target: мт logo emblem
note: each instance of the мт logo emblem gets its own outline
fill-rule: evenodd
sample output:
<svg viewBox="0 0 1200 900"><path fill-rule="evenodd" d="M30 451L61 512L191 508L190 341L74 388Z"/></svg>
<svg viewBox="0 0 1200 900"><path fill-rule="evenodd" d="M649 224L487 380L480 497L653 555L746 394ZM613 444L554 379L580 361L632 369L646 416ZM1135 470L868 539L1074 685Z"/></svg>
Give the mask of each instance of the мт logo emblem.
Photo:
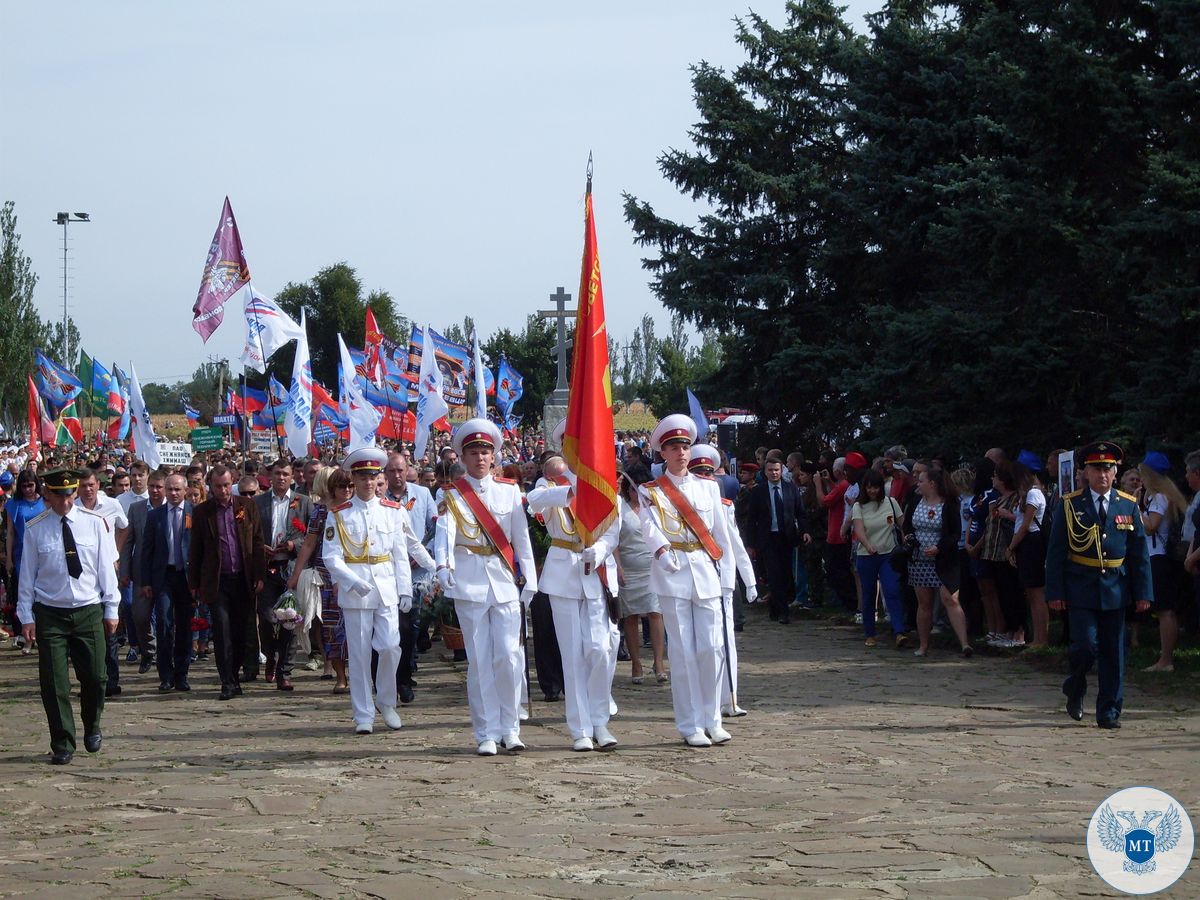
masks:
<svg viewBox="0 0 1200 900"><path fill-rule="evenodd" d="M1153 810L1142 811L1140 822L1133 810L1112 810L1107 802L1101 809L1098 827L1101 843L1106 850L1124 854L1123 871L1138 875L1154 872L1158 867L1154 859L1156 851L1170 852L1178 844L1182 830L1178 808L1172 805L1165 812Z"/></svg>

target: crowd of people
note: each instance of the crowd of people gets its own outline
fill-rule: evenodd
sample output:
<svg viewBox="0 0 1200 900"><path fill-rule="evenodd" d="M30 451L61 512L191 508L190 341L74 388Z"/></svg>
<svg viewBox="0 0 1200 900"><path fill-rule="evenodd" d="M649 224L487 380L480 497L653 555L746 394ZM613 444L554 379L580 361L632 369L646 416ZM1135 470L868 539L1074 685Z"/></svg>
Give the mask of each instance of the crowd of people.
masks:
<svg viewBox="0 0 1200 900"><path fill-rule="evenodd" d="M744 714L737 695L736 639L760 593L768 620L785 626L797 610L833 605L860 622L866 648L878 648L883 624L894 647L924 657L935 652L939 633L967 658L982 644L1003 650L1047 646L1063 591L1047 599L1048 551L1056 511L1087 488L1085 458L1080 454L1071 485L1057 484L1063 451L1009 454L995 447L971 463L915 458L896 445L870 461L861 451L806 455L760 447L751 461L734 464L722 448L700 442L688 418L674 415L653 431L616 434L620 503L605 533L586 544L573 517L574 477L561 456L532 431L508 440L487 420L471 420L452 435L435 436L425 457L414 459L411 445L294 460L228 450L199 454L190 465L152 470L126 449L111 445L38 463L18 447L0 448L4 595L3 638L22 655L39 651L32 606L46 601L31 584L46 549L86 558L91 540L69 535L78 519L99 521L112 545L112 598L103 572L89 588L103 596L103 639L90 656L73 643L60 655L96 673L97 684L83 691L85 732L98 734L99 708L122 691L122 667L157 676L159 692L190 692L193 667L215 659L221 701L233 700L258 679L291 693L296 665L320 672L334 693L349 694L356 732L371 733L377 712L391 729L401 727L396 707L414 702L417 664L439 632L463 631L471 716L480 753L522 749L518 726L528 701L523 628L531 625L537 684L547 702L563 701L574 750L611 749L618 742L608 729L617 660L628 660L633 683L646 680L643 650L651 651L651 677L671 689L677 727L686 744L703 747L730 739L721 720ZM1165 454L1152 452L1120 474L1121 502L1132 502L1148 548L1154 605L1124 599L1120 614L1135 623L1156 620L1160 655L1150 671L1170 671L1181 628L1194 633L1200 586L1200 455L1198 450L1182 461L1187 498ZM41 672L55 761L69 761L76 740L68 702L47 696L48 662ZM64 525L41 545L28 535L48 519L57 513ZM1120 513L1115 528L1135 530ZM78 575L64 582L78 594Z"/></svg>

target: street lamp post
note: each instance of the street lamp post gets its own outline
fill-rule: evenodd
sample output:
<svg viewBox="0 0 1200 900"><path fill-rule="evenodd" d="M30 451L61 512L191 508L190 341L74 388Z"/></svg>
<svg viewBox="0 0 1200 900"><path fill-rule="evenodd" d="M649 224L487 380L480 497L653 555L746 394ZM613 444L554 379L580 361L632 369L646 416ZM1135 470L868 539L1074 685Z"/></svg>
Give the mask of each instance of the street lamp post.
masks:
<svg viewBox="0 0 1200 900"><path fill-rule="evenodd" d="M83 212L70 213L66 212L58 212L54 221L63 227L63 319L62 323L63 335L63 363L70 366L72 360L68 324L68 242L67 229L68 223L73 222L83 223L90 222L90 214Z"/></svg>

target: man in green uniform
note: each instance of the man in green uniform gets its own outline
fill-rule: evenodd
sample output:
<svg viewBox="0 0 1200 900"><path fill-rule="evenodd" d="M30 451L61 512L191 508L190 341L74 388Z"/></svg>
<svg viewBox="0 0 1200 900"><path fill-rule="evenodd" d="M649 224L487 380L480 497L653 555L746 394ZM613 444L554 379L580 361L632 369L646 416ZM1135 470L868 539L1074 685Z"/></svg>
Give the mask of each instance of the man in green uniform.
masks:
<svg viewBox="0 0 1200 900"><path fill-rule="evenodd" d="M1121 448L1108 440L1087 445L1080 452L1089 486L1065 495L1054 516L1047 552L1046 596L1052 610L1070 609L1070 673L1063 686L1069 716L1077 721L1082 719L1082 701L1086 691L1086 676L1095 661L1098 675L1096 715L1099 728L1119 729L1123 698L1125 608L1132 600L1139 612L1149 609L1153 595L1148 551L1136 497L1113 489L1117 466L1122 458Z"/></svg>
<svg viewBox="0 0 1200 900"><path fill-rule="evenodd" d="M106 636L114 634L118 624L117 552L114 537L104 517L73 503L81 474L64 468L44 474L47 509L26 524L19 585L18 612L26 641L38 640L40 691L50 727L52 764L65 765L72 760L76 746L75 724L70 699L70 662L80 681L81 712L85 728L84 745L90 754L101 750L100 716L104 704Z"/></svg>

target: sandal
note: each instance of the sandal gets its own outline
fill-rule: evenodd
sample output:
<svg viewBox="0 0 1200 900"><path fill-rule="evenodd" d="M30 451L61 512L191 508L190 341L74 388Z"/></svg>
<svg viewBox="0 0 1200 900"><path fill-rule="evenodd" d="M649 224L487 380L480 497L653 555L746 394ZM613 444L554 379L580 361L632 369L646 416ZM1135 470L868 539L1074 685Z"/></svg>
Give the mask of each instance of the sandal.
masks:
<svg viewBox="0 0 1200 900"><path fill-rule="evenodd" d="M669 673L665 672L655 672L658 685L659 684L664 684L670 682L670 677Z"/></svg>
<svg viewBox="0 0 1200 900"><path fill-rule="evenodd" d="M643 684L644 680L644 675L640 674L630 676L633 684L638 685Z"/></svg>
<svg viewBox="0 0 1200 900"><path fill-rule="evenodd" d="M346 686L335 686L332 692L336 695L341 695L345 694L349 692L349 688L347 684Z"/></svg>

